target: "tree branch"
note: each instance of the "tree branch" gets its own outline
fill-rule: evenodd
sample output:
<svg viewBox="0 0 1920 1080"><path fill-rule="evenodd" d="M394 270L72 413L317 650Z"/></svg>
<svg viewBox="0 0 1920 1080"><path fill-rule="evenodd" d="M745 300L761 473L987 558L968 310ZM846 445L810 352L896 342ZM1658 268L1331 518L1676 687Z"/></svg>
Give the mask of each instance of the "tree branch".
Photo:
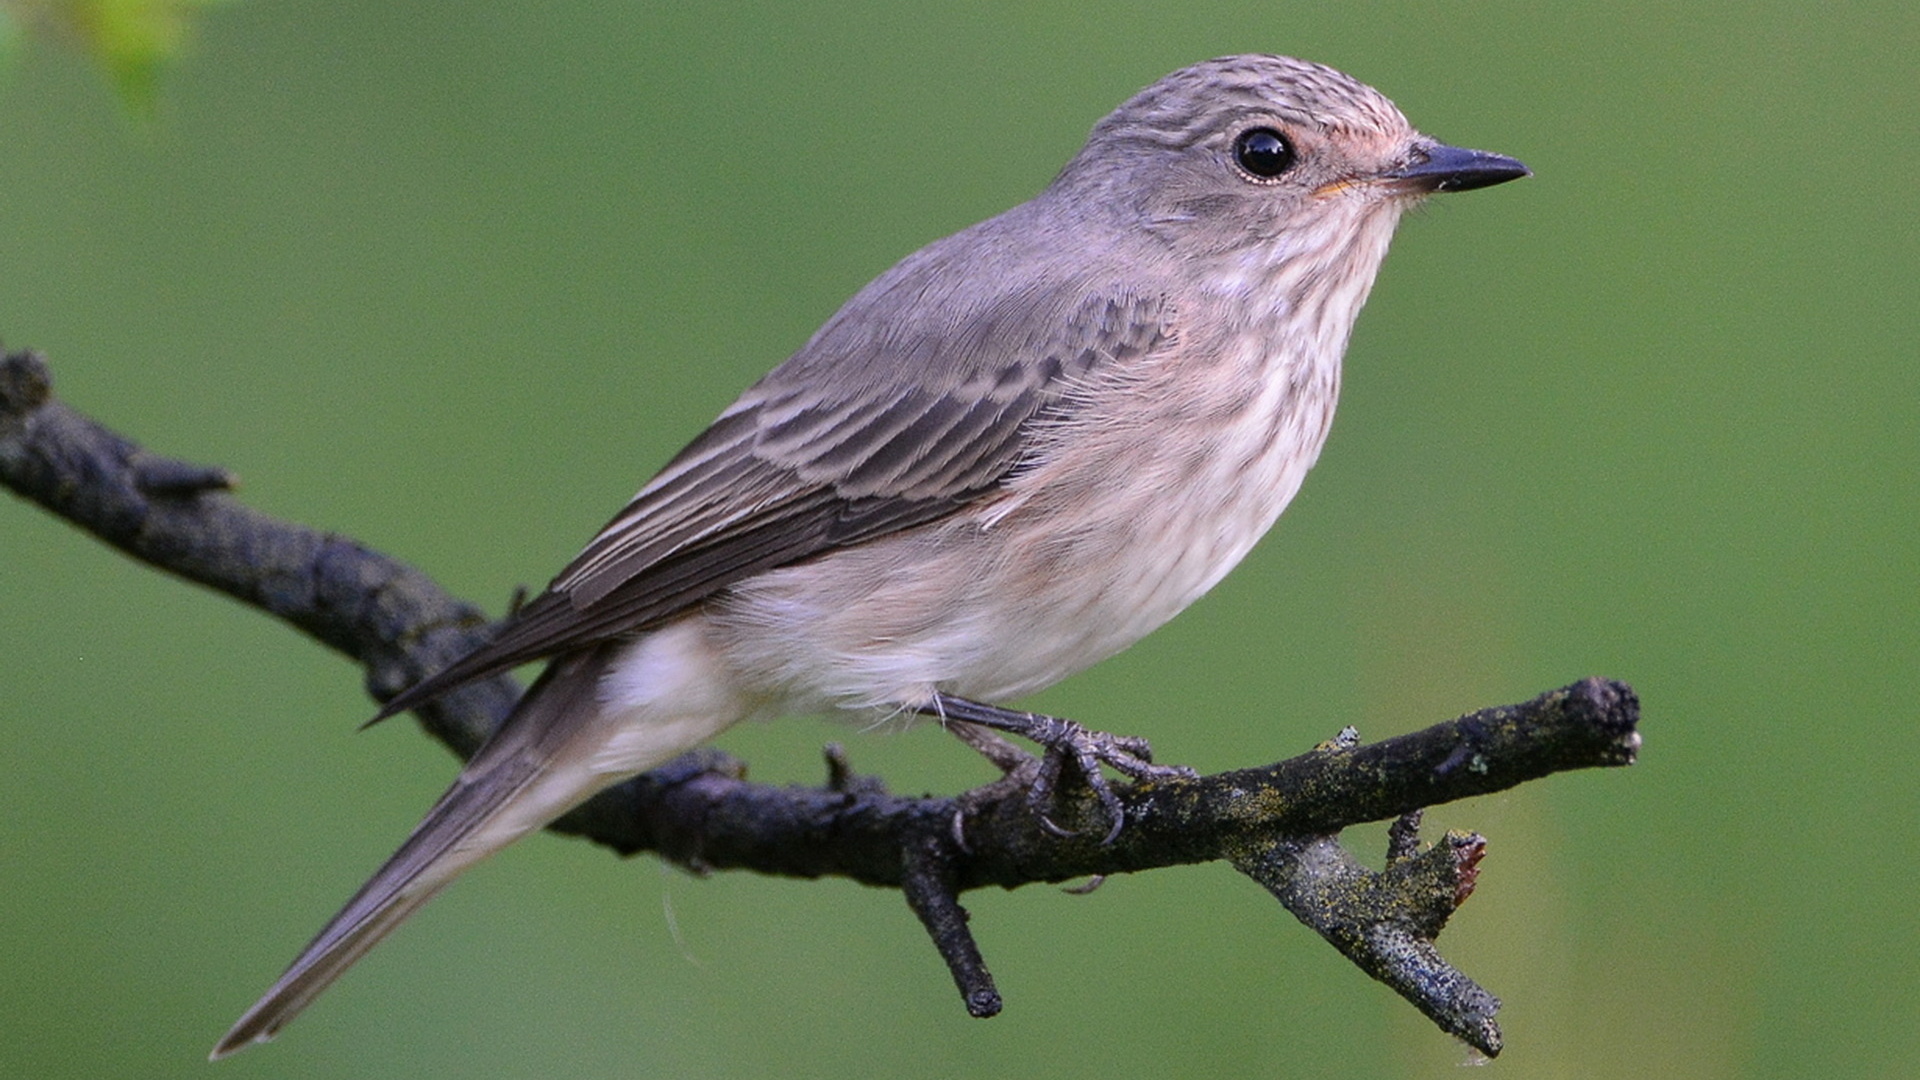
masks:
<svg viewBox="0 0 1920 1080"><path fill-rule="evenodd" d="M1060 838L1041 828L1024 796L1001 785L954 797L903 798L852 772L830 746L828 784L816 790L747 783L741 765L717 750L700 750L601 794L552 826L627 854L648 851L693 870L736 869L803 878L834 876L901 890L947 962L971 1015L994 1016L1002 1005L957 897L969 889L1051 882L1223 859L1256 881L1371 976L1394 988L1446 1031L1491 1056L1501 1048L1496 999L1444 961L1432 944L1450 915L1472 892L1486 840L1455 832L1423 851L1416 836L1420 808L1504 789L1563 770L1631 764L1639 747L1637 698L1623 683L1590 678L1517 705L1486 709L1384 742L1362 745L1351 731L1304 755L1258 768L1120 787L1127 826L1111 844L1101 844L1097 803L1082 786L1064 792L1055 819L1082 831ZM477 608L448 596L422 573L342 537L267 517L237 502L229 473L156 456L53 399L47 366L36 354L18 352L0 361L0 484L140 560L260 607L365 665L369 694L382 701L484 640L489 622ZM501 676L450 694L417 712L423 727L462 757L469 756L518 699L519 684ZM1349 824L1395 818L1385 870L1373 872L1358 864L1336 840Z"/></svg>

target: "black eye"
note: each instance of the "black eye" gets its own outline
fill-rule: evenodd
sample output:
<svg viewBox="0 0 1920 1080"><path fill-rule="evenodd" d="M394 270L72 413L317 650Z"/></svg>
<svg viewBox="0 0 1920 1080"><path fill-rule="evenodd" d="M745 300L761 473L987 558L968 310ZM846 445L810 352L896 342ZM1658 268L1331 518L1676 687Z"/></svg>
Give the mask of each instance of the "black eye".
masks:
<svg viewBox="0 0 1920 1080"><path fill-rule="evenodd" d="M1273 179L1291 168L1296 159L1293 146L1283 134L1271 128L1253 128L1240 134L1234 142L1235 157L1240 166L1256 178Z"/></svg>

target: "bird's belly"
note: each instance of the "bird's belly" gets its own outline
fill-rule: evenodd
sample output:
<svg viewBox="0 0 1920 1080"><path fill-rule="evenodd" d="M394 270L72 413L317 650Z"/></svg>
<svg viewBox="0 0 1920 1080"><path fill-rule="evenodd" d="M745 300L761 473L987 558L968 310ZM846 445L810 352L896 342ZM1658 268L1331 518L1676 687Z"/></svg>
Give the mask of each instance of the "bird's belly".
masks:
<svg viewBox="0 0 1920 1080"><path fill-rule="evenodd" d="M1268 416L1252 434L1215 424L1184 454L1165 454L1163 441L1137 461L1088 454L1085 469L1049 478L1010 511L979 510L758 576L733 589L710 616L741 679L785 711L890 710L923 704L937 691L992 702L1008 701L1044 688L1132 645L1204 594L1247 553L1292 497L1317 453L1326 421L1315 415L1304 424L1274 425Z"/></svg>

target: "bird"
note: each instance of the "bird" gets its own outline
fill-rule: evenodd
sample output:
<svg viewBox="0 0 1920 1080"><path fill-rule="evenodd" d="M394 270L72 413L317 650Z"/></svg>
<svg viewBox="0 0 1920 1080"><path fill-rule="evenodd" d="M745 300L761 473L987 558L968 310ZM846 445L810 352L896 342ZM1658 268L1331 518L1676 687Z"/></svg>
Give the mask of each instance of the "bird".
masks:
<svg viewBox="0 0 1920 1080"><path fill-rule="evenodd" d="M1129 647L1213 587L1276 521L1319 454L1333 416L1345 345L1403 212L1431 194L1490 186L1531 174L1514 158L1448 145L1418 132L1386 96L1330 66L1252 53L1195 63L1146 86L1104 118L1052 181L1033 199L912 253L856 293L798 350L749 388L654 476L550 583L474 651L387 701L376 720L414 708L457 686L532 662L548 665L409 837L215 1046L214 1059L272 1037L360 957L467 868L589 798L748 719L807 714L935 717L992 757L1010 732L1039 742L1047 765L1027 775L1043 827L1052 779L1069 768L1094 789L1117 831L1122 818L1101 766L1139 780L1184 772L1152 761L1146 743L1004 706Z"/></svg>

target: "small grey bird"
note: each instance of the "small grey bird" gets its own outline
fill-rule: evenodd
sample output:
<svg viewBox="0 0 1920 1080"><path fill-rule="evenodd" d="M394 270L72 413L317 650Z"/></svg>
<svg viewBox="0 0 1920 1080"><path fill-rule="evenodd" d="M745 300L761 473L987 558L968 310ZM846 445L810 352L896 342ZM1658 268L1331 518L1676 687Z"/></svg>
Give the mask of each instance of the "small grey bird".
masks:
<svg viewBox="0 0 1920 1080"><path fill-rule="evenodd" d="M1134 777L1164 775L1141 742L991 705L1035 692L1130 646L1212 587L1278 518L1318 455L1333 415L1345 345L1402 212L1428 193L1480 188L1529 174L1512 158L1444 145L1414 130L1389 99L1340 72L1301 60L1252 54L1197 63L1148 86L1095 126L1083 148L1035 199L915 252L861 290L795 354L751 387L633 498L558 577L479 649L387 703L384 718L472 680L545 658L549 666L419 826L213 1050L214 1058L271 1037L351 964L466 868L594 795L749 718L797 714L933 714L1006 765L1004 730L1042 742L1048 767L1030 771L1042 817L1051 775L1074 767L1121 824L1102 764Z"/></svg>

